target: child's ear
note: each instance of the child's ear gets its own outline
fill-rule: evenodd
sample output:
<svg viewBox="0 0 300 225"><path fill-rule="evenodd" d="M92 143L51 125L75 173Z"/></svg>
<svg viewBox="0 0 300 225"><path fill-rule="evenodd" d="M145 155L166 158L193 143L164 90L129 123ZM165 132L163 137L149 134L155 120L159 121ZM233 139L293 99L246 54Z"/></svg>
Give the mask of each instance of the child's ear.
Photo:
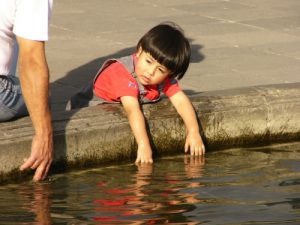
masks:
<svg viewBox="0 0 300 225"><path fill-rule="evenodd" d="M136 57L139 57L141 55L142 51L143 51L141 47L139 47L136 53Z"/></svg>

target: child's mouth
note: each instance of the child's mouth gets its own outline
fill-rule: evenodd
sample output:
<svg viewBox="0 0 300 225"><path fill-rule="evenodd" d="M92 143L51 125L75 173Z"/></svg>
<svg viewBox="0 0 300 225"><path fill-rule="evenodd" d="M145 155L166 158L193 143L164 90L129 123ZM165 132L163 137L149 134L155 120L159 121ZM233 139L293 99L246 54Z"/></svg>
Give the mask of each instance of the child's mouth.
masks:
<svg viewBox="0 0 300 225"><path fill-rule="evenodd" d="M144 76L142 77L144 82L147 83L151 82L150 81L150 78Z"/></svg>

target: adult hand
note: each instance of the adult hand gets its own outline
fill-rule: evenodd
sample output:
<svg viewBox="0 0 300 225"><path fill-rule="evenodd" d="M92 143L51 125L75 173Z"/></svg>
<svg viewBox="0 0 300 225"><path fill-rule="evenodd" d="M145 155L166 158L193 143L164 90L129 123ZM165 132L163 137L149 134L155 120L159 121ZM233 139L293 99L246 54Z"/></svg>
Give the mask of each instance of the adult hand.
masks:
<svg viewBox="0 0 300 225"><path fill-rule="evenodd" d="M52 132L49 136L49 134L45 135L35 135L33 138L31 149L31 153L29 158L25 160L24 164L20 167L20 170L23 170L31 168L32 169L36 169L35 174L33 178L33 180L38 181L45 179L49 170L51 163L53 159L53 145Z"/></svg>

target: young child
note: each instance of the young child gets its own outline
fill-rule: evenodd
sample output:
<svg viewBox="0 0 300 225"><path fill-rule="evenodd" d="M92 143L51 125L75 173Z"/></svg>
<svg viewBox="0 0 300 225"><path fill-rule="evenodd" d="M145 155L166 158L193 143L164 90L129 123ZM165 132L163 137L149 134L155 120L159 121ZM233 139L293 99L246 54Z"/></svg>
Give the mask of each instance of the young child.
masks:
<svg viewBox="0 0 300 225"><path fill-rule="evenodd" d="M189 150L191 155L204 155L205 149L202 139L199 133L199 128L194 109L189 99L180 88L177 81L183 77L189 65L191 52L189 43L179 26L173 23L163 23L154 27L145 34L138 42L136 52L132 55L117 59L110 59L105 62L98 72L94 80L81 92L74 96L68 104L69 109L77 108L99 104L101 101L110 102L121 102L127 114L130 125L138 145L136 163L153 163L152 152L149 139L146 130L145 119L140 107L140 103L153 102L159 101L160 95L162 91L170 100L183 120L187 130L187 135L185 145L185 153Z"/></svg>

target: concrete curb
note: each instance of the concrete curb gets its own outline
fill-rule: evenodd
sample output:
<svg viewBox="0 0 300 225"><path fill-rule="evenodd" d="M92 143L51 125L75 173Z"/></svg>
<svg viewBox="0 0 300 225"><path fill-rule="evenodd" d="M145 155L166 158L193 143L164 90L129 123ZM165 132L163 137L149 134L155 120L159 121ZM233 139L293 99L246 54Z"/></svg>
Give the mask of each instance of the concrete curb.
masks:
<svg viewBox="0 0 300 225"><path fill-rule="evenodd" d="M201 93L191 97L201 125L206 144L208 150L255 145L266 145L277 142L284 142L300 140L300 83L293 83L251 87ZM136 144L126 117L121 106L113 103L94 107L86 108L76 111L57 113L53 115L55 150L55 158L52 169L64 170L68 168L79 168L111 162L118 162L135 158L136 152ZM185 139L185 129L182 121L167 99L155 104L144 105L144 111L151 135L156 156L182 153ZM29 117L1 124L0 141L0 182L24 177L24 173L20 173L18 169L24 158L29 156L33 130Z"/></svg>

